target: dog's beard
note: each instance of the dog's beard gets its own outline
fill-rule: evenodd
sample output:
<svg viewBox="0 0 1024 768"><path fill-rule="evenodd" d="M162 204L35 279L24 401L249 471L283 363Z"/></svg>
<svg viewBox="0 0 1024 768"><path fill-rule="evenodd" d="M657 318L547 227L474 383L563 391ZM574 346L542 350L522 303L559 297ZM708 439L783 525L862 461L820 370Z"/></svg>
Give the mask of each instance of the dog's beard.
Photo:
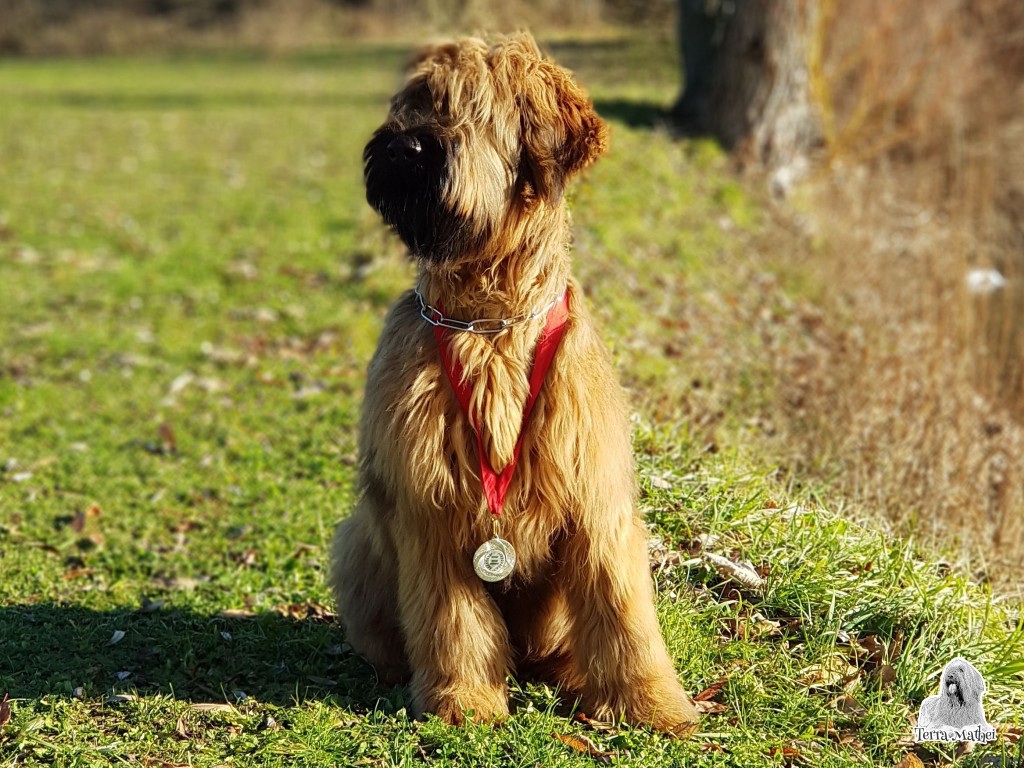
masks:
<svg viewBox="0 0 1024 768"><path fill-rule="evenodd" d="M364 172L367 201L397 233L415 257L435 262L451 261L461 255L471 239L471 222L444 203L442 194L450 165L450 150L431 134L416 134L421 150L418 157L404 163L395 163L388 156L387 145L400 134L384 128L376 133L364 149Z"/></svg>
<svg viewBox="0 0 1024 768"><path fill-rule="evenodd" d="M956 707L961 707L965 706L965 700L961 687L956 681L951 680L946 683L946 691L947 695Z"/></svg>

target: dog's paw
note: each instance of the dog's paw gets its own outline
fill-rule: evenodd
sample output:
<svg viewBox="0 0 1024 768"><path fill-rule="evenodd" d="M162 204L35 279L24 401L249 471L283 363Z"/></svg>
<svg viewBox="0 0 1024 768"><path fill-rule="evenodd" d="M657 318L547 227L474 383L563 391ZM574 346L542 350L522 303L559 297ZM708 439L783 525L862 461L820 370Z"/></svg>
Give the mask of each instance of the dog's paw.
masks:
<svg viewBox="0 0 1024 768"><path fill-rule="evenodd" d="M650 724L653 728L679 739L689 738L696 732L699 726L699 716L693 701L683 692L675 701L661 701L657 703Z"/></svg>
<svg viewBox="0 0 1024 768"><path fill-rule="evenodd" d="M467 721L480 722L492 722L499 721L507 717L509 713L506 690L500 689L461 689L426 697L427 699L421 708L421 712L433 714L449 724L458 725Z"/></svg>
<svg viewBox="0 0 1024 768"><path fill-rule="evenodd" d="M680 739L687 738L697 730L699 723L699 715L692 700L674 678L668 681L660 681L647 688L647 695L640 699L637 713L639 721L648 724L655 729ZM627 710L627 719L630 714Z"/></svg>
<svg viewBox="0 0 1024 768"><path fill-rule="evenodd" d="M628 691L619 691L617 696L613 692L610 698L614 703L591 699L591 704L584 703L584 708L602 720L622 718L633 725L646 726L680 739L689 738L699 727L699 715L692 700L675 680L666 682L658 681L631 684Z"/></svg>

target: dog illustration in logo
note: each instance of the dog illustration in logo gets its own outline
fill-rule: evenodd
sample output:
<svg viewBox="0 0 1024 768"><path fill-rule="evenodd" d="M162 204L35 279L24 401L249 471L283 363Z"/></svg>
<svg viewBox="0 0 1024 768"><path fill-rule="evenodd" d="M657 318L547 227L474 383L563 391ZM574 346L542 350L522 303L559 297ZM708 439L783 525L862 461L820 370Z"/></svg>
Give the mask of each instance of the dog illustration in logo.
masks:
<svg viewBox="0 0 1024 768"><path fill-rule="evenodd" d="M957 657L948 663L942 673L939 693L925 699L922 703L918 720L918 726L923 729L935 730L944 729L962 729L978 725L987 726L982 704L982 697L986 690L986 684L977 669L963 658Z"/></svg>

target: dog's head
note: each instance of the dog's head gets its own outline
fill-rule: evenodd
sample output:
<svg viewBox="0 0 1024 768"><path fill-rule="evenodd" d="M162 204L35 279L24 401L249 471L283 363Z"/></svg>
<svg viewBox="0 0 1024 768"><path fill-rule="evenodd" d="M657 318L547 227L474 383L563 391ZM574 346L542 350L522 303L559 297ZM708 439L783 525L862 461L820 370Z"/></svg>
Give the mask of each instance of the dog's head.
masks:
<svg viewBox="0 0 1024 768"><path fill-rule="evenodd" d="M956 709L975 705L980 702L986 688L984 680L980 673L968 662L958 656L948 663L944 669L941 678L940 695L947 699L948 704Z"/></svg>
<svg viewBox="0 0 1024 768"><path fill-rule="evenodd" d="M607 128L569 72L544 57L529 33L519 33L490 45L476 38L425 46L411 61L406 85L393 97L387 119L370 140L363 153L367 200L419 258L442 262L485 249L493 234L505 228L510 216L528 216L546 206L559 205L566 180L601 156L607 146Z"/></svg>

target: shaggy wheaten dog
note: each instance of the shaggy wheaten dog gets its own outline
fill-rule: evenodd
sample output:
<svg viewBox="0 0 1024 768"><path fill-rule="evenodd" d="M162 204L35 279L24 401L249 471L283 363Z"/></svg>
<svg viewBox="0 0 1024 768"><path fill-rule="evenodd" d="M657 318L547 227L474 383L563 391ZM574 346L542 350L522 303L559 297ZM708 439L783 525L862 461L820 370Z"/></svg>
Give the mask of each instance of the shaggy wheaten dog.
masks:
<svg viewBox="0 0 1024 768"><path fill-rule="evenodd" d="M486 720L508 714L506 675L536 676L558 685L594 717L618 717L683 736L695 730L698 713L678 682L659 630L642 524L634 510L634 478L627 405L578 285L570 276L568 216L563 196L564 183L606 151L607 128L568 72L543 57L530 35L521 34L492 43L470 38L425 48L414 58L406 85L392 100L388 118L367 145L364 157L368 201L398 233L418 261L418 284L392 307L369 371L360 432L359 501L351 517L339 524L334 538L331 580L348 641L388 681L411 679L413 708L457 723L467 715Z"/></svg>
<svg viewBox="0 0 1024 768"><path fill-rule="evenodd" d="M981 699L987 688L982 675L968 662L962 658L956 657L946 665L941 676L939 694L924 699L919 713L918 726L924 729L936 729L947 728L962 729L970 726L987 725Z"/></svg>

